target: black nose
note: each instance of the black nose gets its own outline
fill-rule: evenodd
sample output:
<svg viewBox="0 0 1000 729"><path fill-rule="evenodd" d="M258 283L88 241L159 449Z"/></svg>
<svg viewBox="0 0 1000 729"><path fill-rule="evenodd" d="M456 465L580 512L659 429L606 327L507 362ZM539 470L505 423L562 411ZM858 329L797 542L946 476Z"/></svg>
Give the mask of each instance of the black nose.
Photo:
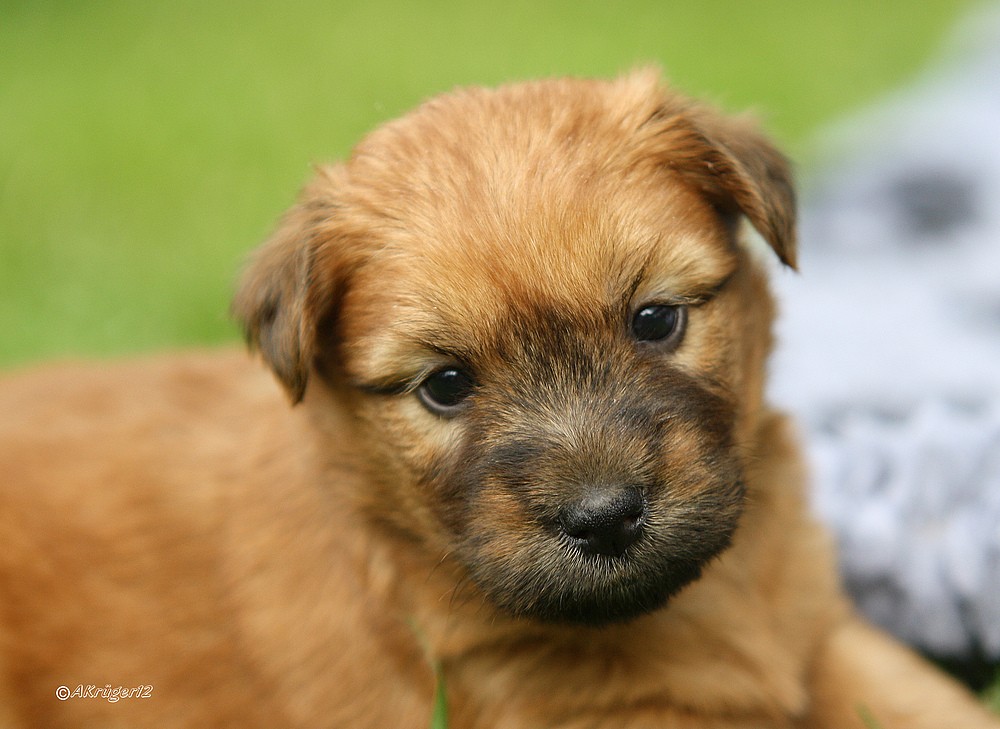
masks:
<svg viewBox="0 0 1000 729"><path fill-rule="evenodd" d="M641 533L646 509L645 501L640 490L634 487L596 489L576 503L566 507L560 512L559 523L563 532L575 541L580 548L589 553L610 556L619 556L638 539Z"/></svg>

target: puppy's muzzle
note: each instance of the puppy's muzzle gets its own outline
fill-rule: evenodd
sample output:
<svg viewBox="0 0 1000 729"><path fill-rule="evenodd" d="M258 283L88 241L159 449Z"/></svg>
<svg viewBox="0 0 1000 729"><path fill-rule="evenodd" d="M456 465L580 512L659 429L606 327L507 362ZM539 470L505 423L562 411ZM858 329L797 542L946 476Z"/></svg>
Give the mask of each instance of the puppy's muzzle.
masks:
<svg viewBox="0 0 1000 729"><path fill-rule="evenodd" d="M620 557L641 537L646 513L646 503L641 489L633 486L620 487L604 487L591 489L585 496L561 509L558 520L559 528L575 547L585 554L609 557Z"/></svg>

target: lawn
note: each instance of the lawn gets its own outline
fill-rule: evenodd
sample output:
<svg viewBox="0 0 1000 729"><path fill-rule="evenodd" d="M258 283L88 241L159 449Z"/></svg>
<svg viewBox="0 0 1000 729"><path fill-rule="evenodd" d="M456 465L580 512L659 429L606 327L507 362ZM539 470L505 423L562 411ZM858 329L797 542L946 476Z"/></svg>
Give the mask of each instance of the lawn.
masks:
<svg viewBox="0 0 1000 729"><path fill-rule="evenodd" d="M68 356L106 356L155 349L236 341L227 305L240 260L267 233L316 163L343 157L362 133L432 94L458 85L562 74L609 75L649 61L659 63L679 88L713 99L730 110L755 108L775 136L798 158L808 161L811 134L824 123L875 98L918 73L969 0L882 0L878 3L720 0L620 0L509 1L502 4L449 0L418 2L301 0L232 3L177 0L173 2L6 0L0 5L0 368Z"/></svg>
<svg viewBox="0 0 1000 729"><path fill-rule="evenodd" d="M774 134L799 157L807 157L809 135L817 126L905 80L919 69L967 2L956 0L803 3L799 0L705 0L694 2L578 0L548 3L514 0L498 5L455 0L424 2L290 0L286 2L208 3L192 0L163 3L7 0L0 11L0 368L44 358L112 354L234 340L226 306L241 257L263 238L315 164L344 156L363 132L436 92L459 85L556 74L610 75L648 60L661 64L680 88L714 99L728 109L756 108Z"/></svg>

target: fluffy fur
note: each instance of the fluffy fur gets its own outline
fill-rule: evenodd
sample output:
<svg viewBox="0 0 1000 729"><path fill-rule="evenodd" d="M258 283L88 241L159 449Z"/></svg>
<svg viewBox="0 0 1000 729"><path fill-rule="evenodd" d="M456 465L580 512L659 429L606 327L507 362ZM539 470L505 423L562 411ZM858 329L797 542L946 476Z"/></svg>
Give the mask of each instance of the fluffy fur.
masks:
<svg viewBox="0 0 1000 729"><path fill-rule="evenodd" d="M827 536L806 514L799 454L786 420L763 404L763 379L773 314L762 263L741 242L740 221L746 218L784 263L795 265L794 195L784 158L744 120L728 118L663 88L653 72L608 82L564 80L460 91L433 100L371 134L344 164L324 169L249 265L234 304L235 315L289 396L284 399L265 370L237 353L194 354L102 367L55 367L11 377L0 388L0 535L0 727L424 727L431 715L436 669L445 677L452 728L517 727L862 727L861 708L887 728L1000 726L959 687L856 618L842 596ZM601 551L575 523L579 514L599 513L596 530L625 502L629 539ZM436 411L426 383L443 370L461 371L473 384L460 402ZM636 336L636 313L651 304L680 312L669 337ZM56 698L57 687L151 687L146 698Z"/></svg>

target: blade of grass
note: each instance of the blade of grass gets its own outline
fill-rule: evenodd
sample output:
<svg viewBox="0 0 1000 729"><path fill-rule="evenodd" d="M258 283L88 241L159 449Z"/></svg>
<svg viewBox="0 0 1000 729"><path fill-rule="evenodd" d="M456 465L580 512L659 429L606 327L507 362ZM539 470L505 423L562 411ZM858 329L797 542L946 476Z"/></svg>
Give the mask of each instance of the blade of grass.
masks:
<svg viewBox="0 0 1000 729"><path fill-rule="evenodd" d="M993 712L1000 714L1000 670L999 668L992 684L983 692L982 699Z"/></svg>
<svg viewBox="0 0 1000 729"><path fill-rule="evenodd" d="M433 672L435 684L434 699L430 722L430 729L448 729L448 713L446 685L442 663L433 656L425 634L413 618L408 621L413 633L429 665Z"/></svg>
<svg viewBox="0 0 1000 729"><path fill-rule="evenodd" d="M874 716L867 706L863 705L859 705L856 710L859 716L864 723L867 729L882 729L881 725Z"/></svg>
<svg viewBox="0 0 1000 729"><path fill-rule="evenodd" d="M445 679L443 671L439 663L435 663L434 668L436 683L435 698L431 720L430 729L447 729L448 725L448 711Z"/></svg>

